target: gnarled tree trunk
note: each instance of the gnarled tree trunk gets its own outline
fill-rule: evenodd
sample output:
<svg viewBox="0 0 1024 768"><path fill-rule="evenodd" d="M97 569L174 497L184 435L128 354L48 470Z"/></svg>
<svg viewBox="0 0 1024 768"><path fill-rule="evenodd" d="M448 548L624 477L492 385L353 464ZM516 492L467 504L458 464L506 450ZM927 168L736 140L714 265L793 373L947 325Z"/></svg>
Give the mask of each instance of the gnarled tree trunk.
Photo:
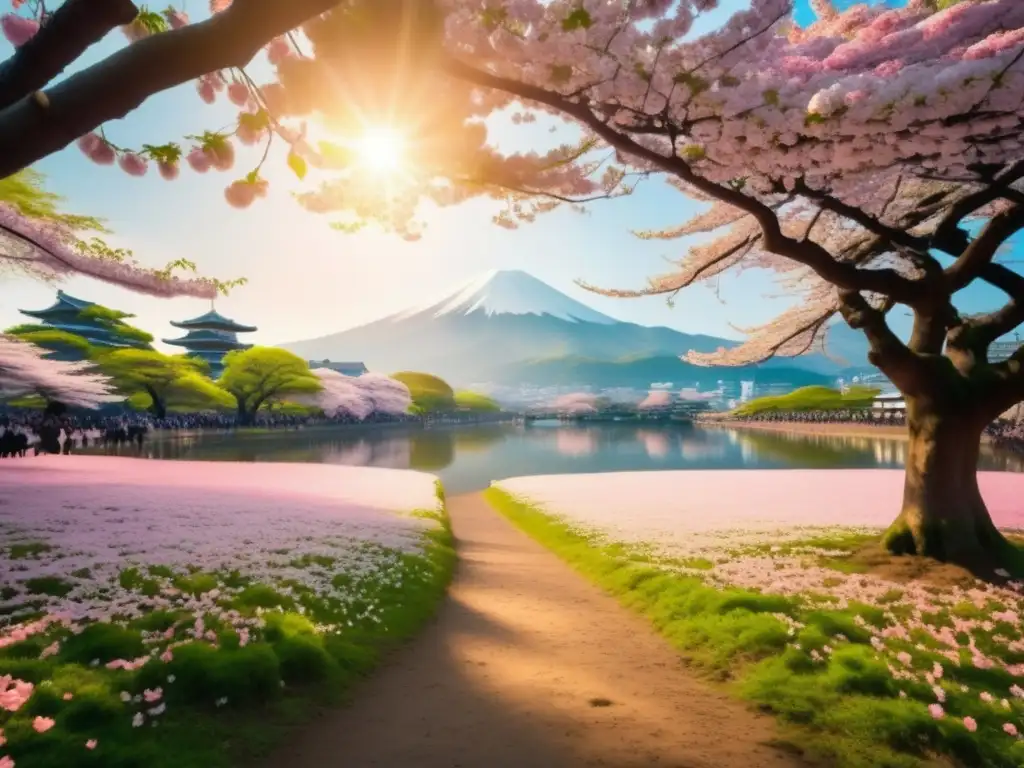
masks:
<svg viewBox="0 0 1024 768"><path fill-rule="evenodd" d="M975 409L964 407L945 411L926 401L907 397L909 442L902 510L899 516L886 533L884 540L887 549L896 554L916 554L962 565L972 570L989 572L1005 564L1016 550L994 526L980 491L977 474L981 437L986 425L985 417Z"/></svg>

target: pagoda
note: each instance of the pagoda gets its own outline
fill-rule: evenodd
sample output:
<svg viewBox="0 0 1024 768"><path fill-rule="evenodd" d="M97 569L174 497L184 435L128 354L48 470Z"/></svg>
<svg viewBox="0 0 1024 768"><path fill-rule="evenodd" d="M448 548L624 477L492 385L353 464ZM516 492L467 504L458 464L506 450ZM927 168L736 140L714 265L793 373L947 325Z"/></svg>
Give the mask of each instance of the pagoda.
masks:
<svg viewBox="0 0 1024 768"><path fill-rule="evenodd" d="M123 347L150 348L146 342L125 337L118 333L116 326L100 317L90 317L84 312L96 304L80 299L58 290L56 303L44 310L19 310L22 314L32 318L46 329L59 330L85 338L92 346L125 348Z"/></svg>
<svg viewBox="0 0 1024 768"><path fill-rule="evenodd" d="M223 357L234 350L250 349L253 345L240 343L237 337L237 333L249 333L257 331L256 327L243 325L221 315L212 306L210 311L193 319L179 322L172 321L171 325L187 331L185 336L175 339L163 339L164 343L185 348L189 356L201 359L209 364L211 378L218 378L224 370Z"/></svg>

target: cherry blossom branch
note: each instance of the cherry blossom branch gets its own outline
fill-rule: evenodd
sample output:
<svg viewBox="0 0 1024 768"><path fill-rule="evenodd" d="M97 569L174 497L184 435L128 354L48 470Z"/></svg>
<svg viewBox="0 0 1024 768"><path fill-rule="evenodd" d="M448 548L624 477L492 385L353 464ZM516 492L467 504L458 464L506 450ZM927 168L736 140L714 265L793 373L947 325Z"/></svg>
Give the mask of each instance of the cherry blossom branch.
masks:
<svg viewBox="0 0 1024 768"><path fill-rule="evenodd" d="M153 95L211 72L246 65L266 43L338 4L338 0L236 0L227 10L199 23L149 37L134 43L44 92L39 92L0 111L0 178L5 177L60 149L107 121L123 117Z"/></svg>
<svg viewBox="0 0 1024 768"><path fill-rule="evenodd" d="M610 127L582 104L571 102L559 94L477 69L455 59L449 58L441 65L448 74L463 81L512 94L522 99L548 105L584 124L596 135L618 150L644 160L691 185L702 193L747 212L757 220L762 229L765 249L809 267L824 279L843 289L868 291L891 296L902 303L913 304L921 300L925 294L923 286L891 269L859 269L853 265L837 262L827 250L812 241L800 241L784 236L776 213L768 206L736 189L718 184L695 173L684 160L676 156L668 157L641 145Z"/></svg>
<svg viewBox="0 0 1024 768"><path fill-rule="evenodd" d="M109 32L118 26L128 24L136 17L138 10L131 0L68 0L47 18L37 33L0 65L0 109L5 108L34 91L42 88Z"/></svg>

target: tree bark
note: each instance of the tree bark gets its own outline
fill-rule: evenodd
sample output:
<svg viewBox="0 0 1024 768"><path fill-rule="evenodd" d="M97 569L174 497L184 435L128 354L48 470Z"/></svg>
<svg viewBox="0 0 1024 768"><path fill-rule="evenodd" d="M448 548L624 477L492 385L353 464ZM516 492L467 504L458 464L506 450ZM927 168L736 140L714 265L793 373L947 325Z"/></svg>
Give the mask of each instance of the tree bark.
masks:
<svg viewBox="0 0 1024 768"><path fill-rule="evenodd" d="M961 565L977 573L988 573L1007 564L1017 551L994 526L980 491L977 475L981 436L985 426L984 416L964 409L946 412L921 399L907 398L909 444L902 509L899 516L885 534L884 545L893 554L915 554Z"/></svg>
<svg viewBox="0 0 1024 768"><path fill-rule="evenodd" d="M236 395L237 405L237 419L236 417L237 426L249 426L252 420L249 412L245 405L245 398Z"/></svg>
<svg viewBox="0 0 1024 768"><path fill-rule="evenodd" d="M149 387L145 387L147 392L151 398L151 404L150 409L154 417L158 419L165 419L167 414L166 405L161 397L157 394L155 390Z"/></svg>

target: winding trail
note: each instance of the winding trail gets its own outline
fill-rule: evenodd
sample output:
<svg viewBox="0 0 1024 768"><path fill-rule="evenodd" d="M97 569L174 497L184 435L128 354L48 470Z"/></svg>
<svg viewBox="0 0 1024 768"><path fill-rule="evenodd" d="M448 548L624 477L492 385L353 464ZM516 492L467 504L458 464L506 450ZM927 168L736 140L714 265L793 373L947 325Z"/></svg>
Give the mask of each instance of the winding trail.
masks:
<svg viewBox="0 0 1024 768"><path fill-rule="evenodd" d="M640 618L627 611L491 509L478 494L448 500L460 561L450 592L436 620L355 692L353 705L327 713L290 741L267 765L306 768L566 768L594 766L613 768L793 768L804 764L790 753L767 745L775 736L774 724L697 679L684 668L677 653Z"/></svg>

